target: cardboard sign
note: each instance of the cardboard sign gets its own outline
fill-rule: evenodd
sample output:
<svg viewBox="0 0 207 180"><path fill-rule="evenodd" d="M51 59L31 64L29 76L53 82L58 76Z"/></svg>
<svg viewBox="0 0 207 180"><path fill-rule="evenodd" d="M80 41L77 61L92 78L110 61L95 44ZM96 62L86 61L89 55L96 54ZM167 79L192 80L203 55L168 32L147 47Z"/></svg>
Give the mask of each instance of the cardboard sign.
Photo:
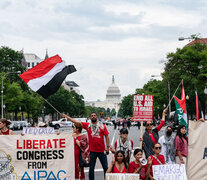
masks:
<svg viewBox="0 0 207 180"><path fill-rule="evenodd" d="M153 118L153 96L151 95L134 95L133 98L133 120L136 121L151 121Z"/></svg>
<svg viewBox="0 0 207 180"><path fill-rule="evenodd" d="M40 135L42 136L26 135L22 136L18 135L14 135L0 136L0 171L0 179L7 180L26 180L55 179L59 179L63 180L70 179L75 179L74 176L75 172L74 165L74 142L72 134L62 134L58 135L54 134L48 135Z"/></svg>
<svg viewBox="0 0 207 180"><path fill-rule="evenodd" d="M127 173L106 173L106 180L139 180L139 174Z"/></svg>
<svg viewBox="0 0 207 180"><path fill-rule="evenodd" d="M207 176L207 169L206 171L207 165L207 122L193 121L190 120L189 123L189 131L188 150L189 155L188 153L187 170L187 175L189 180L206 180Z"/></svg>
<svg viewBox="0 0 207 180"><path fill-rule="evenodd" d="M49 127L45 128L41 127L42 128L36 127L24 127L23 130L23 134L28 134L37 135L50 134L54 134L55 132L53 127Z"/></svg>
<svg viewBox="0 0 207 180"><path fill-rule="evenodd" d="M153 177L157 180L187 180L185 165L183 163L182 165L178 164L167 164L165 165L156 165L152 166L153 172Z"/></svg>

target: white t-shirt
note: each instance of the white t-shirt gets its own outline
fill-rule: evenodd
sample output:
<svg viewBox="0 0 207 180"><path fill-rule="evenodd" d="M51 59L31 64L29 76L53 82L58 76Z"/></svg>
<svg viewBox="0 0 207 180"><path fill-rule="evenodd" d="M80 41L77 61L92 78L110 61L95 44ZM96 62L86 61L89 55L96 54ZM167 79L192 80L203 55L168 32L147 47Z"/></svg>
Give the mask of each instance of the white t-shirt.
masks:
<svg viewBox="0 0 207 180"><path fill-rule="evenodd" d="M165 140L164 136L161 136L158 141L161 145L161 153L159 154L162 154L164 156L166 164L175 164L175 162L171 161L171 159L169 155L168 156L168 162L166 162L166 158L167 160L166 155L166 149Z"/></svg>

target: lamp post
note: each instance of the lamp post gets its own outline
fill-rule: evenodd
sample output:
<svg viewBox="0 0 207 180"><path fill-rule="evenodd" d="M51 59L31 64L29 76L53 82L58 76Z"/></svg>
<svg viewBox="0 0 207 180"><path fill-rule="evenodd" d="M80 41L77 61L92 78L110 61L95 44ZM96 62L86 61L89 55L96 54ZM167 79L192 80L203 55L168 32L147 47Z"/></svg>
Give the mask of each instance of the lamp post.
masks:
<svg viewBox="0 0 207 180"><path fill-rule="evenodd" d="M2 77L2 81L1 94L2 95L1 100L1 110L2 114L1 118L5 117L4 116L4 105L3 96L4 90L3 92L4 85L3 87L4 78L5 78L7 74L18 74L21 72L17 71L19 72L9 72L5 73Z"/></svg>
<svg viewBox="0 0 207 180"><path fill-rule="evenodd" d="M207 90L206 86L204 90L205 98L205 121L207 118Z"/></svg>
<svg viewBox="0 0 207 180"><path fill-rule="evenodd" d="M169 115L171 113L171 109L170 98L171 98L170 95L170 84L168 80L168 97L169 105L168 103L169 109ZM162 77L159 75L151 75L151 77Z"/></svg>
<svg viewBox="0 0 207 180"><path fill-rule="evenodd" d="M178 39L179 41L188 40L200 40L205 44L207 44L207 42L202 39L203 38L196 37L192 38L194 37L186 37L188 38L183 37L179 37Z"/></svg>

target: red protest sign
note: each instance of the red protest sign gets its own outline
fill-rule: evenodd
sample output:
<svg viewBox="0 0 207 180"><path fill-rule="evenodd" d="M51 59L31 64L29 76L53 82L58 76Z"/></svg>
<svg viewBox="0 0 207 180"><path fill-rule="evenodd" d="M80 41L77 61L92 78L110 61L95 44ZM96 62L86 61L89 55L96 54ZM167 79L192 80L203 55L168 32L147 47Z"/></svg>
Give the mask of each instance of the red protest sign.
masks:
<svg viewBox="0 0 207 180"><path fill-rule="evenodd" d="M133 120L136 121L148 121L153 119L153 96L151 95L134 95L133 98Z"/></svg>

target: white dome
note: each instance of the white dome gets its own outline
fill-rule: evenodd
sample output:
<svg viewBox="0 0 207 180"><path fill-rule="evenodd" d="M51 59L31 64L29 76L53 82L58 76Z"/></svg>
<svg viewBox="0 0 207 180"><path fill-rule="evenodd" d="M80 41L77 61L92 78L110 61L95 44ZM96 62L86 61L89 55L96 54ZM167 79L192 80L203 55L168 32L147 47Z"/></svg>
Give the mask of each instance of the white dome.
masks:
<svg viewBox="0 0 207 180"><path fill-rule="evenodd" d="M115 83L114 76L112 76L112 84L108 87L106 96L106 100L120 100L121 96L120 91L118 87Z"/></svg>

